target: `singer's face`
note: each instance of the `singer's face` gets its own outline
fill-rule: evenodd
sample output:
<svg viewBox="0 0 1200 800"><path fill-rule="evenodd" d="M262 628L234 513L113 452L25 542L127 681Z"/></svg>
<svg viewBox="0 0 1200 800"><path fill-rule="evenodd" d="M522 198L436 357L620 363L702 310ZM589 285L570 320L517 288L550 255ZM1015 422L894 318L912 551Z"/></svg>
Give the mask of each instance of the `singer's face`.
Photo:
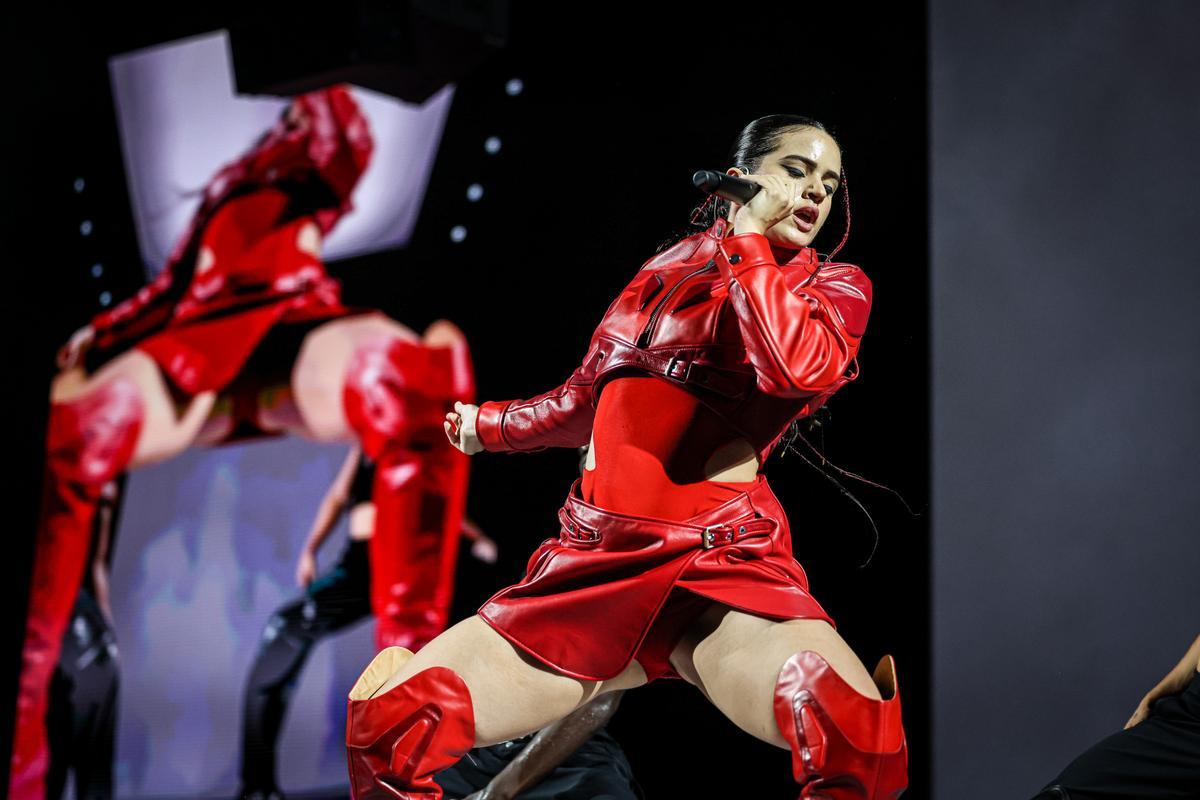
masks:
<svg viewBox="0 0 1200 800"><path fill-rule="evenodd" d="M829 216L836 190L840 188L841 154L838 145L827 133L813 128L793 128L782 135L778 147L763 158L756 173L779 175L792 180L799 199L795 206L795 212L767 229L765 235L768 240L783 248L796 249L810 245ZM810 222L806 215L811 215L815 208L815 219ZM743 174L735 169L731 169L730 174Z"/></svg>

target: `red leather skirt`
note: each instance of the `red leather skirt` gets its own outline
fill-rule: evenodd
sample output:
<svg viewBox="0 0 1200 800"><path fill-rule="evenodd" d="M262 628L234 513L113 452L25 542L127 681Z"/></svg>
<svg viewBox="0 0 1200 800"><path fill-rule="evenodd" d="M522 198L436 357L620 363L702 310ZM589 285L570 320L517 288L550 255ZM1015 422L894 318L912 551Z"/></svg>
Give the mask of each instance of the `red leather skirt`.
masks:
<svg viewBox="0 0 1200 800"><path fill-rule="evenodd" d="M788 518L761 473L754 486L719 506L681 522L612 512L581 500L577 478L559 512L560 534L544 541L531 557L523 580L494 594L477 613L508 641L557 672L590 682L616 677L636 658L651 678L678 677L667 662L671 649L696 615L713 602L772 619L815 618L836 624L809 592L806 573L793 556Z"/></svg>

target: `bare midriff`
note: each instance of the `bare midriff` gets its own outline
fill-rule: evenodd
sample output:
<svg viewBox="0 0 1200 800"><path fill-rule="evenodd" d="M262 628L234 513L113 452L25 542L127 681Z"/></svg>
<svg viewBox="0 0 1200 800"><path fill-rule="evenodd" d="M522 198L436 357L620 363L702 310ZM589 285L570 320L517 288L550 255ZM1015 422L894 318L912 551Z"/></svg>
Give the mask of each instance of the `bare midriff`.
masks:
<svg viewBox="0 0 1200 800"><path fill-rule="evenodd" d="M582 498L589 503L620 513L683 520L723 503L755 485L758 468L757 455L751 444L683 387L656 376L638 375L617 377L604 384L594 418L592 440L581 483Z"/></svg>

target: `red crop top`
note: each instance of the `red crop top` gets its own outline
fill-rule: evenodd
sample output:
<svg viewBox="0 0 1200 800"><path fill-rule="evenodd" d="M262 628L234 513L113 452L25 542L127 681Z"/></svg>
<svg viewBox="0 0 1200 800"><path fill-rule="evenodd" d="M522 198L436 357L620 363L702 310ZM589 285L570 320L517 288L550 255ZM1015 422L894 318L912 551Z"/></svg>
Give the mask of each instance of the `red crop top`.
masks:
<svg viewBox="0 0 1200 800"><path fill-rule="evenodd" d="M584 470L580 488L584 501L621 513L683 520L722 503L754 485L756 481L735 482L704 480L704 465L714 451L740 436L685 389L659 376L620 376L607 382L602 390L593 421L594 470Z"/></svg>

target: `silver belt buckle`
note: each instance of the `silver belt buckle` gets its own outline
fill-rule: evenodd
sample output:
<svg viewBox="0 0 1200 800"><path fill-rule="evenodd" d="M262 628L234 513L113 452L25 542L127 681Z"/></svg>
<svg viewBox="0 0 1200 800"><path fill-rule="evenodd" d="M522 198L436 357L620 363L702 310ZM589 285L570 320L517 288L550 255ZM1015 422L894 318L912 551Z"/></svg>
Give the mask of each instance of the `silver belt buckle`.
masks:
<svg viewBox="0 0 1200 800"><path fill-rule="evenodd" d="M692 362L691 360L685 361L677 354L670 357L665 372L666 377L682 383L686 383L688 379ZM675 369L678 364L685 365L681 376L676 376Z"/></svg>
<svg viewBox="0 0 1200 800"><path fill-rule="evenodd" d="M707 550L712 549L716 546L715 544L716 530L725 527L723 524L707 525L702 531L701 536L703 549Z"/></svg>

